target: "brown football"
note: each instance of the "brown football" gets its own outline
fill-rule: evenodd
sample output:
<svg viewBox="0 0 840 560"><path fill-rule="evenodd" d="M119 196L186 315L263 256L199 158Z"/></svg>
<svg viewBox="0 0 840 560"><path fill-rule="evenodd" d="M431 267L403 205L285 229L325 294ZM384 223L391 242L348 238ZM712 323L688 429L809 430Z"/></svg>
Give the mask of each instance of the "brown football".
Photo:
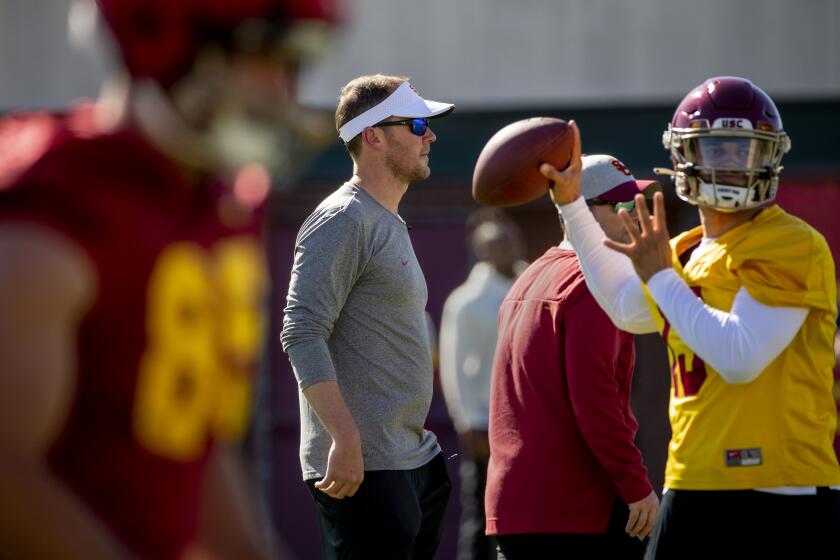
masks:
<svg viewBox="0 0 840 560"><path fill-rule="evenodd" d="M539 166L546 161L562 171L568 166L571 156L574 135L565 120L547 117L534 117L510 123L492 136L482 150L475 165L472 183L472 194L475 201L482 205L499 206L512 206L528 203L547 193L550 183L539 171Z"/></svg>

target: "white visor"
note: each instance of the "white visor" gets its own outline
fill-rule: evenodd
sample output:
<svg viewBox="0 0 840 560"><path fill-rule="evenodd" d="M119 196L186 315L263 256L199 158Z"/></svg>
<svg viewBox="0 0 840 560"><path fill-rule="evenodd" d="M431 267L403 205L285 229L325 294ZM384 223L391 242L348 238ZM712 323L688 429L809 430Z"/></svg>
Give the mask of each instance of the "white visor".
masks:
<svg viewBox="0 0 840 560"><path fill-rule="evenodd" d="M366 128L374 125L389 117L394 116L409 118L429 118L446 116L455 108L454 104L438 102L424 99L415 92L409 82L403 82L393 93L380 103L346 123L339 130L339 136L346 144Z"/></svg>

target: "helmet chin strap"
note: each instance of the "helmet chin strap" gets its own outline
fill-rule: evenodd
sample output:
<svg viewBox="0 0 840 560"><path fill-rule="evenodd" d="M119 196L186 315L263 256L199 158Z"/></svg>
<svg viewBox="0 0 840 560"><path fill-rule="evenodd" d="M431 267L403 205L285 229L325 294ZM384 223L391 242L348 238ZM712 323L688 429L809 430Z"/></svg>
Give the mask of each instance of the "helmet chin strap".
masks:
<svg viewBox="0 0 840 560"><path fill-rule="evenodd" d="M747 202L750 193L749 189L745 187L708 183L698 179L698 188L699 192L697 198L698 204L711 207L719 211L729 212L747 209Z"/></svg>

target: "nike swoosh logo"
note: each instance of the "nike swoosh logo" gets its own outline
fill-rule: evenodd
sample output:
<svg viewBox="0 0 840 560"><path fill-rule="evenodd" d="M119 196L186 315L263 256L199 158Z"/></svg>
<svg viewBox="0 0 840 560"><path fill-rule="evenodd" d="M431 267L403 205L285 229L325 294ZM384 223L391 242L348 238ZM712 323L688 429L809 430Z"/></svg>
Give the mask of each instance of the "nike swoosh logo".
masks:
<svg viewBox="0 0 840 560"><path fill-rule="evenodd" d="M401 262L402 266L406 266L407 265L409 261L407 260L402 260L401 258Z"/></svg>

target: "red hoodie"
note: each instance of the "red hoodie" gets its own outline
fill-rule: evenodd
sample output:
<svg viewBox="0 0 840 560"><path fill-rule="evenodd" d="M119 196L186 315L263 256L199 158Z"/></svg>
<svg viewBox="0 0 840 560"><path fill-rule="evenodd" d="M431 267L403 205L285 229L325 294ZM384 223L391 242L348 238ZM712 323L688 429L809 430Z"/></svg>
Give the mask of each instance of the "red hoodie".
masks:
<svg viewBox="0 0 840 560"><path fill-rule="evenodd" d="M628 504L642 499L652 491L640 452L633 442L638 425L629 405L635 355L632 335L617 329L589 293L574 251L553 247L525 271L511 288L499 311L499 334L492 375L489 430L491 451L486 490L487 535L501 535L531 533L605 533L611 509L616 497Z"/></svg>

